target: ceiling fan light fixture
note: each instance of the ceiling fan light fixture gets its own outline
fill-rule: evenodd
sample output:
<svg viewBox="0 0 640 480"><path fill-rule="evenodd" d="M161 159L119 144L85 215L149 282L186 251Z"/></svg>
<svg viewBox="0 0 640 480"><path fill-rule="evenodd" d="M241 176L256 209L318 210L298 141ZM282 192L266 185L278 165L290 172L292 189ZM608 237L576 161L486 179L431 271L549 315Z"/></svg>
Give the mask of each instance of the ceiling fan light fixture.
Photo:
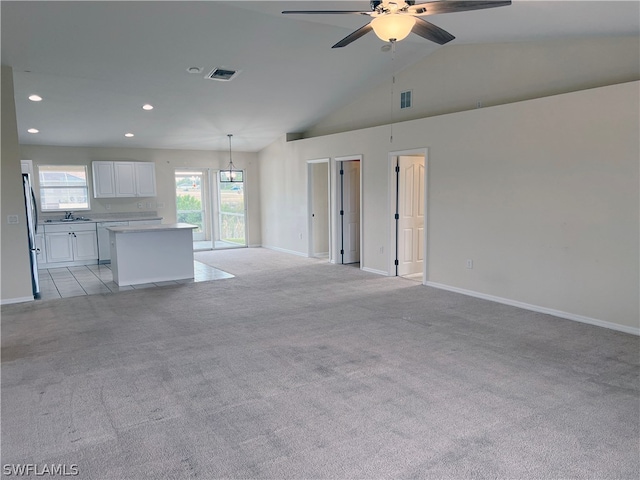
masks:
<svg viewBox="0 0 640 480"><path fill-rule="evenodd" d="M400 41L407 37L412 30L416 21L415 17L408 15L394 13L376 17L371 22L371 26L376 34L381 40L389 42Z"/></svg>

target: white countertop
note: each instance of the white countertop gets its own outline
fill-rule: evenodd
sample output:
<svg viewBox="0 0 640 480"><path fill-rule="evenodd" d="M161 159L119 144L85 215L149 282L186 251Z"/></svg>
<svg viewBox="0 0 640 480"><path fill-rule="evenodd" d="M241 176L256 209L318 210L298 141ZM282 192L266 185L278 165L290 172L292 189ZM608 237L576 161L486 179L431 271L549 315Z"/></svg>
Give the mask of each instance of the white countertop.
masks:
<svg viewBox="0 0 640 480"><path fill-rule="evenodd" d="M108 230L115 233L133 233L166 231L175 230L195 229L199 227L196 225L185 223L175 223L171 224L155 224L135 226L115 226L105 228Z"/></svg>
<svg viewBox="0 0 640 480"><path fill-rule="evenodd" d="M121 216L118 215L105 217L88 215L89 220L62 221L59 217L51 219L45 218L41 218L38 223L40 225L63 224L72 224L95 223L111 222L132 221L163 220L163 217L157 216L137 216L124 214Z"/></svg>

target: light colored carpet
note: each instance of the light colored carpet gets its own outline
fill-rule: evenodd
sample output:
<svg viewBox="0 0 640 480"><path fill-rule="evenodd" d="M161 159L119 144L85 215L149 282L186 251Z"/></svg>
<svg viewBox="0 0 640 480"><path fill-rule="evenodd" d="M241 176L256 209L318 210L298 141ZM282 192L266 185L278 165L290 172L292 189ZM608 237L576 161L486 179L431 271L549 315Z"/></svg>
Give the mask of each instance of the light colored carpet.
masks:
<svg viewBox="0 0 640 480"><path fill-rule="evenodd" d="M2 464L77 464L80 479L346 478L637 479L640 471L639 337L424 287L411 280L378 276L353 268L261 249L197 253L197 259L237 276L229 279L105 295L86 296L2 307Z"/></svg>

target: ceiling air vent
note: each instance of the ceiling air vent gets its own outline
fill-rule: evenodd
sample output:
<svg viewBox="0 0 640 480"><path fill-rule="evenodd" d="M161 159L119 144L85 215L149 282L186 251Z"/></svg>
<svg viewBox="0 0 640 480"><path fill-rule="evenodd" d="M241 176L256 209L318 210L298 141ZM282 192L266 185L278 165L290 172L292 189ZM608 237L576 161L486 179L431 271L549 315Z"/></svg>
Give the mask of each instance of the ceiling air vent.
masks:
<svg viewBox="0 0 640 480"><path fill-rule="evenodd" d="M225 68L221 68L217 67L212 70L206 77L206 78L214 80L223 81L230 81L241 72Z"/></svg>

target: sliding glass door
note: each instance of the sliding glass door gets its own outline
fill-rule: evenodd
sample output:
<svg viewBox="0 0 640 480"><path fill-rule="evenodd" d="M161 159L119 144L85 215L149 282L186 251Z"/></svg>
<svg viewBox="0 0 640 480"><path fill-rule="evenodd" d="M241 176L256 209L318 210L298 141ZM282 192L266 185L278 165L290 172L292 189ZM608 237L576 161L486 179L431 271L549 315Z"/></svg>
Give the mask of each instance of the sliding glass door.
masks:
<svg viewBox="0 0 640 480"><path fill-rule="evenodd" d="M177 170L175 173L176 197L176 214L177 222L181 222L193 224L199 227L193 231L193 236L194 242L201 242L206 240L208 227L207 217L205 209L206 202L203 193L206 175L204 171L188 170Z"/></svg>
<svg viewBox="0 0 640 480"><path fill-rule="evenodd" d="M209 169L197 169L185 168L175 170L176 206L176 216L177 222L189 223L199 226L194 231L194 250L205 250L243 247L247 245L246 238L246 222L245 185L242 175L232 181L220 181L220 172Z"/></svg>
<svg viewBox="0 0 640 480"><path fill-rule="evenodd" d="M219 202L218 206L219 244L220 247L229 247L246 246L245 209L244 181L222 182L218 182L218 194Z"/></svg>

